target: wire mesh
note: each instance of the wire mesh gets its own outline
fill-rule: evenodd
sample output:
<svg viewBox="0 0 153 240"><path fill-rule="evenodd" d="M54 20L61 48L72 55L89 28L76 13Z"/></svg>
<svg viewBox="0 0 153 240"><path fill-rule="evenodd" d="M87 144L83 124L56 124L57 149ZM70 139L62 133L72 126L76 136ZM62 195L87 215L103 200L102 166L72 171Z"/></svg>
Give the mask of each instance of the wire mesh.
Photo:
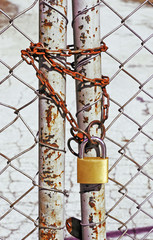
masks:
<svg viewBox="0 0 153 240"><path fill-rule="evenodd" d="M111 103L109 113L109 118L106 123L106 143L110 160L109 177L109 182L106 187L106 209L107 239L153 239L153 203L152 152L153 140L152 129L153 119L152 106L153 92L152 88L153 78L152 68L153 64L152 47L153 36L152 17L152 1L119 1L101 0L101 31L102 39L109 48L106 53L102 53L102 74L110 76L110 83L108 89ZM37 153L38 149L38 102L38 86L34 71L21 60L20 50L28 47L30 42L38 42L38 0L34 1L30 0L18 6L18 1L13 0L12 4L6 1L1 1L0 6L0 32L1 38L0 42L1 54L0 58L1 72L1 97L0 101L1 113L0 129L1 134L0 191L0 203L1 207L0 222L0 239L37 239L38 235L38 197L38 183L37 179L38 173ZM66 178L66 187L69 191L69 196L66 200L66 218L73 215L80 218L79 191L76 181L76 169L75 158L67 151ZM75 114L74 101L74 96L72 100L67 99L71 112ZM73 90L74 86L71 79L67 79L69 87ZM69 35L73 35L69 23ZM68 39L71 44L73 39ZM66 237L70 236L65 232ZM69 20L71 16L69 11Z"/></svg>
<svg viewBox="0 0 153 240"><path fill-rule="evenodd" d="M152 31L149 25L149 17L152 11L152 3L149 1L137 2L122 2L117 6L111 2L107 1L102 1L103 5L101 16L102 16L102 41L105 41L109 48L103 60L103 70L110 73L110 82L109 91L111 99L110 117L107 127L107 132L106 137L109 150L111 156L109 173L110 179L110 183L107 187L106 193L109 193L107 199L107 225L109 229L111 225L112 237L110 232L108 235L108 239L114 238L119 239L153 239L152 230L153 217L152 212L152 191L153 189L151 172L152 160L152 131L151 127L153 118L151 105L153 96L152 87L152 71L149 67L152 63ZM108 23L107 18L112 18L112 24ZM108 62L111 62L111 67L107 66ZM126 7L123 12L119 9ZM113 232L117 228L120 232Z"/></svg>
<svg viewBox="0 0 153 240"><path fill-rule="evenodd" d="M38 215L37 210L38 201L37 196L38 192L37 183L38 164L37 161L37 146L38 140L37 133L38 129L37 122L37 114L38 97L36 93L37 87L37 82L33 80L35 73L29 70L26 65L21 59L21 49L32 41L38 41L37 20L34 19L37 9L36 9L38 1L28 1L21 6L19 6L7 1L1 1L0 6L0 14L1 26L0 33L1 37L0 42L1 55L0 59L1 77L0 81L1 85L1 98L0 102L1 116L0 130L1 134L0 173L0 203L1 207L0 222L0 239L25 239L29 236L35 240L37 237L37 219ZM30 15L29 21L36 23L29 29L27 19Z"/></svg>

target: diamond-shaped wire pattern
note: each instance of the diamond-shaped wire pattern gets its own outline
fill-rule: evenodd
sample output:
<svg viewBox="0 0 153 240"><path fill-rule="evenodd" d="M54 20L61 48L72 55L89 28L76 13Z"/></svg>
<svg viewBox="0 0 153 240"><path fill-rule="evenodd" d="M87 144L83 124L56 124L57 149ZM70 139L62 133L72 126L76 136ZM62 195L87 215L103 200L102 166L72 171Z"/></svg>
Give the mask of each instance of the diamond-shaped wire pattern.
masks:
<svg viewBox="0 0 153 240"><path fill-rule="evenodd" d="M153 64L153 27L152 23L153 5L152 1L119 1L101 0L101 31L102 39L109 48L106 53L102 53L102 74L110 76L110 83L108 87L111 103L109 114L109 118L106 123L106 142L108 154L110 160L109 177L109 182L106 186L107 232L107 239L153 239L153 159L152 151L153 147L153 110L152 106L153 100L153 74L152 70ZM38 0L27 0L18 7L14 4L7 1L0 1L0 33L1 37L0 44L1 53L0 60L1 78L0 76L1 90L0 102L1 116L0 127L1 137L0 170L0 203L1 207L0 220L0 239L37 239L38 201L37 197L38 185L37 181L38 171L37 155L38 141L37 134L38 126L38 97L37 93L38 85L34 71L21 60L20 51L28 47L30 42L38 42L38 24L37 20L38 12ZM66 217L72 215L80 216L79 204L75 204L77 198L79 202L78 186L76 184L76 168L74 164L74 158L67 153L67 165L66 184L70 191L70 195L66 203ZM72 100L67 104L71 104L70 108L74 111Z"/></svg>
<svg viewBox="0 0 153 240"><path fill-rule="evenodd" d="M108 141L107 146L109 146L110 159L110 168L109 170L110 182L106 189L107 199L106 203L107 209L107 227L111 230L108 234L108 239L153 239L152 230L153 218L152 205L153 187L152 180L153 180L151 172L153 155L152 154L153 139L152 134L153 114L151 106L153 98L153 93L152 89L153 77L151 67L153 63L152 48L153 35L152 28L149 22L149 16L152 17L152 3L149 1L145 1L141 4L139 2L127 2L120 1L120 5L109 1L102 1L102 26L105 28L102 31L102 39L109 47L107 52L107 56L103 56L103 70L110 74L110 82L109 91L111 99L110 117L107 127L107 132L106 137ZM113 19L107 28L108 17ZM124 10L123 4L126 5Z"/></svg>
<svg viewBox="0 0 153 240"><path fill-rule="evenodd" d="M1 86L1 97L0 101L1 117L0 127L1 137L0 170L0 203L1 207L0 222L0 239L25 239L29 236L33 239L37 239L37 221L38 213L37 209L38 203L37 194L37 179L36 179L38 170L37 155L37 121L37 112L38 98L36 94L37 82L33 80L35 73L27 68L26 64L22 62L20 52L22 48L31 42L33 37L35 41L38 41L36 33L30 31L36 31L38 25L37 20L34 21L35 25L30 29L27 22L24 20L30 15L29 21L33 21L34 16L31 11L36 15L38 6L37 4L38 0L34 1L27 1L23 9L19 9L15 4L7 1L1 1L0 6L0 18L1 22L0 29L1 57L0 55L1 76L0 80Z"/></svg>

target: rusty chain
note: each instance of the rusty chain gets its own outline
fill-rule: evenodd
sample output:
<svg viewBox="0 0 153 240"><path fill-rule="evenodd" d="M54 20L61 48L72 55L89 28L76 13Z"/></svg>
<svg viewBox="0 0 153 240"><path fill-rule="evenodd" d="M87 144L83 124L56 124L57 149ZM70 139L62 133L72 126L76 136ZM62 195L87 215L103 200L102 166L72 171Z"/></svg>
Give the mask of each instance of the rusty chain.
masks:
<svg viewBox="0 0 153 240"><path fill-rule="evenodd" d="M36 72L37 77L40 81L42 85L41 89L39 89L39 92L46 95L46 96L51 98L58 107L61 108L71 126L71 132L73 139L78 143L82 142L86 136L93 145L95 143L91 138L90 133L90 129L92 125L97 124L103 129L103 138L105 134L104 122L108 118L109 102L109 96L106 90L106 87L109 83L109 77L103 75L102 78L93 78L95 79L88 78L84 75L78 72L73 70L67 66L65 67L61 64L53 59L55 54L58 57L69 57L76 54L85 55L96 55L107 50L107 47L104 42L100 47L89 49L80 49L76 50L72 49L68 46L68 48L66 49L50 50L44 47L42 43L36 43L38 44L31 43L29 48L25 50L21 50L21 55L24 61L25 60L27 64L32 65ZM86 131L80 129L76 121L69 110L67 108L65 103L59 94L53 89L43 71L39 70L34 61L38 61L40 56L44 58L54 70L62 74L68 74L73 78L83 83L86 82L90 82L94 86L100 86L102 89L102 112L103 110L102 122L96 120L90 123ZM72 149L69 143L69 148L74 155L77 155ZM104 102L106 98L106 103Z"/></svg>

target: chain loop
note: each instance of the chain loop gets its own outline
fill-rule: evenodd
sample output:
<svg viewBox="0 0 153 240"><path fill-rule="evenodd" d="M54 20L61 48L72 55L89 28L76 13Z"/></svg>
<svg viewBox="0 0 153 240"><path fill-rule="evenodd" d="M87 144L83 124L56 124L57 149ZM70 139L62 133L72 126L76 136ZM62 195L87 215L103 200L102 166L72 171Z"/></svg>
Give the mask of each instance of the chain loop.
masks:
<svg viewBox="0 0 153 240"><path fill-rule="evenodd" d="M71 133L73 137L70 140L68 145L71 151L75 155L77 155L70 146L70 141L74 140L79 143L83 141L86 136L91 144L95 144L90 135L90 129L92 125L97 124L103 129L103 138L105 133L105 129L103 124L108 117L109 103L109 96L106 90L106 87L109 83L109 77L103 75L102 78L93 78L95 79L88 78L84 75L78 72L73 70L69 67L65 67L57 61L54 61L54 58L59 57L69 57L76 54L85 55L96 55L106 51L107 47L104 42L100 47L89 49L79 49L75 50L70 48L70 46L66 49L50 50L44 47L42 43L36 43L38 44L31 43L30 47L25 50L21 50L21 55L24 61L28 64L33 66L36 71L36 75L39 80L44 87L41 93L43 93L52 99L57 106L62 109L63 113L64 113L66 118L69 122L71 126ZM86 132L80 129L76 121L73 117L71 113L67 108L65 103L59 94L53 89L43 71L39 70L35 64L35 60L38 61L40 56L44 58L44 60L48 62L53 69L54 70L62 74L68 74L73 78L83 83L90 82L94 86L100 86L103 92L102 97L103 119L101 123L98 123L101 121L96 120L89 124Z"/></svg>

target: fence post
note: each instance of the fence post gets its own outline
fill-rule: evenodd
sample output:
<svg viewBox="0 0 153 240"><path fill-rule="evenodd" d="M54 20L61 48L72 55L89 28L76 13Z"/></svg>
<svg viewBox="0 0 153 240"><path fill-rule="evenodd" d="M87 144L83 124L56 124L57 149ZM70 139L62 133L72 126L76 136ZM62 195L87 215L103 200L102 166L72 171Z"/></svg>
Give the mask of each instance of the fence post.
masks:
<svg viewBox="0 0 153 240"><path fill-rule="evenodd" d="M64 209L65 165L64 159L65 157L65 120L55 104L52 101L40 98L39 103L39 142L40 140L39 149L39 224L39 240L48 239L57 239L61 240L64 239L64 231L63 229L65 224L64 219ZM67 14L67 0L60 1L56 0L54 1L47 0L43 1L39 1L40 7L40 18L39 41L43 43L48 49L53 49L66 48ZM59 93L65 101L65 76L60 74L52 69L48 64L40 59L40 69L44 72L53 88Z"/></svg>
<svg viewBox="0 0 153 240"><path fill-rule="evenodd" d="M81 203L82 239L87 240L95 239L102 240L106 239L105 222L105 209L104 188L104 184L95 185L91 184L90 185L80 184ZM100 12L99 1L95 0L73 0L73 19L74 39L75 49L82 49L92 48L100 46ZM84 130L85 130L89 123L94 120L101 120L102 115L101 110L101 101L97 101L101 94L101 88L99 87L92 86L88 83L85 83L83 87L78 83L76 84L77 92L77 114L79 127ZM76 56L76 70L90 78L101 77L101 57L99 54L98 56L91 58L90 61L85 64L85 62L81 56ZM100 136L100 133L96 126L93 126L90 133L94 136ZM89 151L86 156L95 156L95 151ZM83 110L83 106L90 106L87 111ZM97 102L91 106L92 102Z"/></svg>

